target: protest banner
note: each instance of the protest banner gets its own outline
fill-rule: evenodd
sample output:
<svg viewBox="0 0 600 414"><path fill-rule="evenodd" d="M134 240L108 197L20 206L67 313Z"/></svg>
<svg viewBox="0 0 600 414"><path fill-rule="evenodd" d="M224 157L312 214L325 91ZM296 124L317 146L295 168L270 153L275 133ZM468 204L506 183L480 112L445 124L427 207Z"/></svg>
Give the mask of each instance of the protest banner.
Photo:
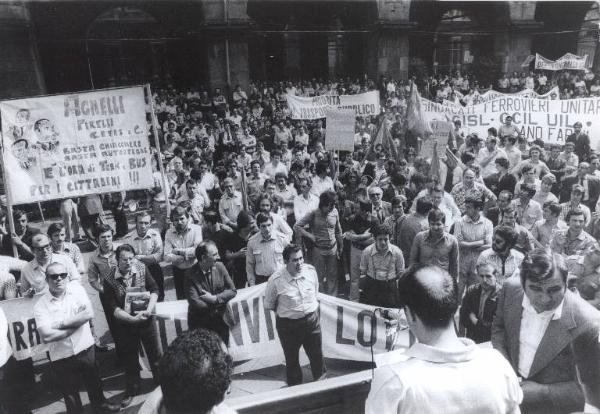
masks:
<svg viewBox="0 0 600 414"><path fill-rule="evenodd" d="M474 105L487 102L503 96L518 96L531 98L544 99L556 100L560 99L560 93L559 88L556 86L549 91L543 94L539 94L533 90L529 89L525 89L511 94L507 94L493 90L489 90L482 94L475 92L472 99L471 104ZM449 100L448 103L452 103ZM443 101L446 103L446 100Z"/></svg>
<svg viewBox="0 0 600 414"><path fill-rule="evenodd" d="M430 122L432 133L431 135L425 137L422 141L421 147L419 155L427 159L431 159L433 157L434 147L437 148L437 153L439 158L445 158L446 149L448 142L450 132L454 126L451 122L440 120L434 120ZM433 144L437 143L437 147Z"/></svg>
<svg viewBox="0 0 600 414"><path fill-rule="evenodd" d="M371 361L371 346L375 355L394 349L408 348L409 344L409 334L404 323L389 327L384 318L375 312L376 307L360 304L319 293L318 297L320 305L320 316L323 346L323 353L326 358L332 358L361 361ZM276 330L275 314L264 308L264 292L267 285L264 284L238 290L235 298L228 303L232 315L229 351L235 362L252 360L255 362L236 367L236 372L259 369L283 363L283 353ZM164 347L174 339L177 331L186 329L187 309L187 300L158 303L156 309L161 340Z"/></svg>
<svg viewBox="0 0 600 414"><path fill-rule="evenodd" d="M364 116L379 115L380 112L379 91L372 91L354 95L323 95L312 97L303 97L287 94L286 98L291 114L292 119L304 119L309 120L313 119L326 118L326 112L328 108L345 109L352 109L356 116Z"/></svg>
<svg viewBox="0 0 600 414"><path fill-rule="evenodd" d="M535 64L535 69L548 70L552 71L563 70L585 70L587 67L587 55L582 56L578 56L571 53L567 53L555 61L545 58L539 54L536 53Z"/></svg>
<svg viewBox="0 0 600 414"><path fill-rule="evenodd" d="M12 205L102 193L154 187L145 110L144 92L142 87L127 88L102 90L65 95L47 96L4 101L0 103L0 114L2 118L2 155Z"/></svg>
<svg viewBox="0 0 600 414"><path fill-rule="evenodd" d="M326 150L350 151L350 152L354 151L355 116L355 111L351 109L328 108L326 112L326 120L327 130L325 140L325 146Z"/></svg>
<svg viewBox="0 0 600 414"><path fill-rule="evenodd" d="M37 328L33 312L34 305L41 296L35 296L32 298L19 298L0 301L0 306L5 313L8 324L8 337L13 351L13 355L17 360L21 360L41 355L48 350L48 345L43 343Z"/></svg>
<svg viewBox="0 0 600 414"><path fill-rule="evenodd" d="M583 131L592 138L592 149L599 149L600 131L600 101L599 97L565 100L552 100L536 99L510 95L504 95L484 103L464 107L457 105L445 105L422 99L424 118L430 122L434 120L448 121L461 120L463 129L470 133L475 132L482 136L487 136L487 128L494 127L498 128L504 121L506 116L512 116L514 125L518 128L520 133L529 141L540 139L549 144L564 144L566 138L574 131L573 124L578 121L583 123Z"/></svg>

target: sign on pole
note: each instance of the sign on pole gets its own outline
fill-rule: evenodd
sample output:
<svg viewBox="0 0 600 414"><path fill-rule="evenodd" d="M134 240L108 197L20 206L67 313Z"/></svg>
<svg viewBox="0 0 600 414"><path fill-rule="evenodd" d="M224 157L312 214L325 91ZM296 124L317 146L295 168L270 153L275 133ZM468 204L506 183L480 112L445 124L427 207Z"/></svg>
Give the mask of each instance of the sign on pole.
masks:
<svg viewBox="0 0 600 414"><path fill-rule="evenodd" d="M453 126L451 122L436 120L430 122L432 133L422 141L420 155L428 159L432 158L434 150L434 143L437 143L437 153L439 158L445 157L446 149L450 132Z"/></svg>
<svg viewBox="0 0 600 414"><path fill-rule="evenodd" d="M354 138L355 112L351 109L336 109L332 108L327 110L326 115L326 131L325 146L326 150L350 151L350 152L354 151Z"/></svg>
<svg viewBox="0 0 600 414"><path fill-rule="evenodd" d="M2 120L2 154L8 187L13 205L102 193L154 187L148 138L143 87L126 88L101 90L64 95L46 96L5 101L0 103L0 112Z"/></svg>

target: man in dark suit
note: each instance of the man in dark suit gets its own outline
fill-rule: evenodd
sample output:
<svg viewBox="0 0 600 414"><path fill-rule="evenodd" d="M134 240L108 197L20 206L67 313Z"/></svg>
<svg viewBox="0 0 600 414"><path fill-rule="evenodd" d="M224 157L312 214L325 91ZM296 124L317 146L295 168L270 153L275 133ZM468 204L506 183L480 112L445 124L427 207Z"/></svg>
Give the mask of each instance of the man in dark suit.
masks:
<svg viewBox="0 0 600 414"><path fill-rule="evenodd" d="M371 187L368 192L369 197L371 201L372 207L372 220L377 222L377 224L383 224L386 218L392 215L392 208L390 203L382 200L383 194L383 190L379 187Z"/></svg>
<svg viewBox="0 0 600 414"><path fill-rule="evenodd" d="M567 270L561 257L544 250L533 250L523 262L520 279L508 278L499 294L497 310L492 327L492 345L506 357L522 380L521 385L524 395L521 411L526 414L535 413L546 414L582 411L591 412L600 408L600 313L593 307L567 288Z"/></svg>
<svg viewBox="0 0 600 414"><path fill-rule="evenodd" d="M490 341L491 337L491 329L492 323L496 310L498 293L501 288L496 279L497 269L489 263L477 264L477 274L480 279L480 283L470 286L465 293L460 310L460 328L466 330L466 337L471 339L476 343L481 343Z"/></svg>
<svg viewBox="0 0 600 414"><path fill-rule="evenodd" d="M487 210L485 213L486 218L490 220L495 227L499 225L502 221L504 213L504 210L510 206L513 196L511 192L507 190L502 190L499 194L497 200L497 205L489 208Z"/></svg>
<svg viewBox="0 0 600 414"><path fill-rule="evenodd" d="M591 209L593 211L600 195L600 178L594 175L590 174L590 165L586 162L582 162L578 165L577 174L574 176L564 178L561 184L560 202L567 202L570 198L572 187L575 183L584 186L584 194L581 202Z"/></svg>

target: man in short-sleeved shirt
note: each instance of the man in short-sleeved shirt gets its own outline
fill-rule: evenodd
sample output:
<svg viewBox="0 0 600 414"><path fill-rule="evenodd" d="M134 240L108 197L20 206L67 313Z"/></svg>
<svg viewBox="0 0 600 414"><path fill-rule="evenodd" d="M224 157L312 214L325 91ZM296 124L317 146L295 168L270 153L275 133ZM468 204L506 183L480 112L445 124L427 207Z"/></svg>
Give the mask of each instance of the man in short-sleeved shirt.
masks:
<svg viewBox="0 0 600 414"><path fill-rule="evenodd" d="M94 317L92 305L85 291L78 282L68 282L68 269L61 263L51 263L45 270L48 285L48 289L35 305L33 309L37 327L44 342L49 343L49 355L53 372L61 379L57 384L63 396L68 414L83 412L82 402L79 393L81 382L85 385L92 405L96 411L107 411L114 412L119 411L119 406L108 402L104 396L102 384L95 359L94 340L91 331L89 322Z"/></svg>
<svg viewBox="0 0 600 414"><path fill-rule="evenodd" d="M291 244L283 250L285 266L274 273L267 283L264 303L265 309L276 311L276 326L286 361L286 370L287 384L290 386L302 383L302 372L299 361L299 351L302 346L310 360L313 380L318 380L325 371L322 349L322 341L317 298L319 286L317 275L314 267L304 263L301 246Z"/></svg>

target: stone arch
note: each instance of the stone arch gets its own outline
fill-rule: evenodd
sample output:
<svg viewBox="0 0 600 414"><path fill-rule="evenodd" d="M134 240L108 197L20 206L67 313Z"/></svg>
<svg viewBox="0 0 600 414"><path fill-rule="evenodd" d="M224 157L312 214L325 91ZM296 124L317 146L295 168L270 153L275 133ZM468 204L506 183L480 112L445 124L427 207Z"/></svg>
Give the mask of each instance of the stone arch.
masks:
<svg viewBox="0 0 600 414"><path fill-rule="evenodd" d="M589 67L598 67L600 60L598 50L598 35L600 28L600 3L594 2L590 7L584 17L582 22L577 41L577 54L581 56L588 55L588 59L587 62Z"/></svg>

